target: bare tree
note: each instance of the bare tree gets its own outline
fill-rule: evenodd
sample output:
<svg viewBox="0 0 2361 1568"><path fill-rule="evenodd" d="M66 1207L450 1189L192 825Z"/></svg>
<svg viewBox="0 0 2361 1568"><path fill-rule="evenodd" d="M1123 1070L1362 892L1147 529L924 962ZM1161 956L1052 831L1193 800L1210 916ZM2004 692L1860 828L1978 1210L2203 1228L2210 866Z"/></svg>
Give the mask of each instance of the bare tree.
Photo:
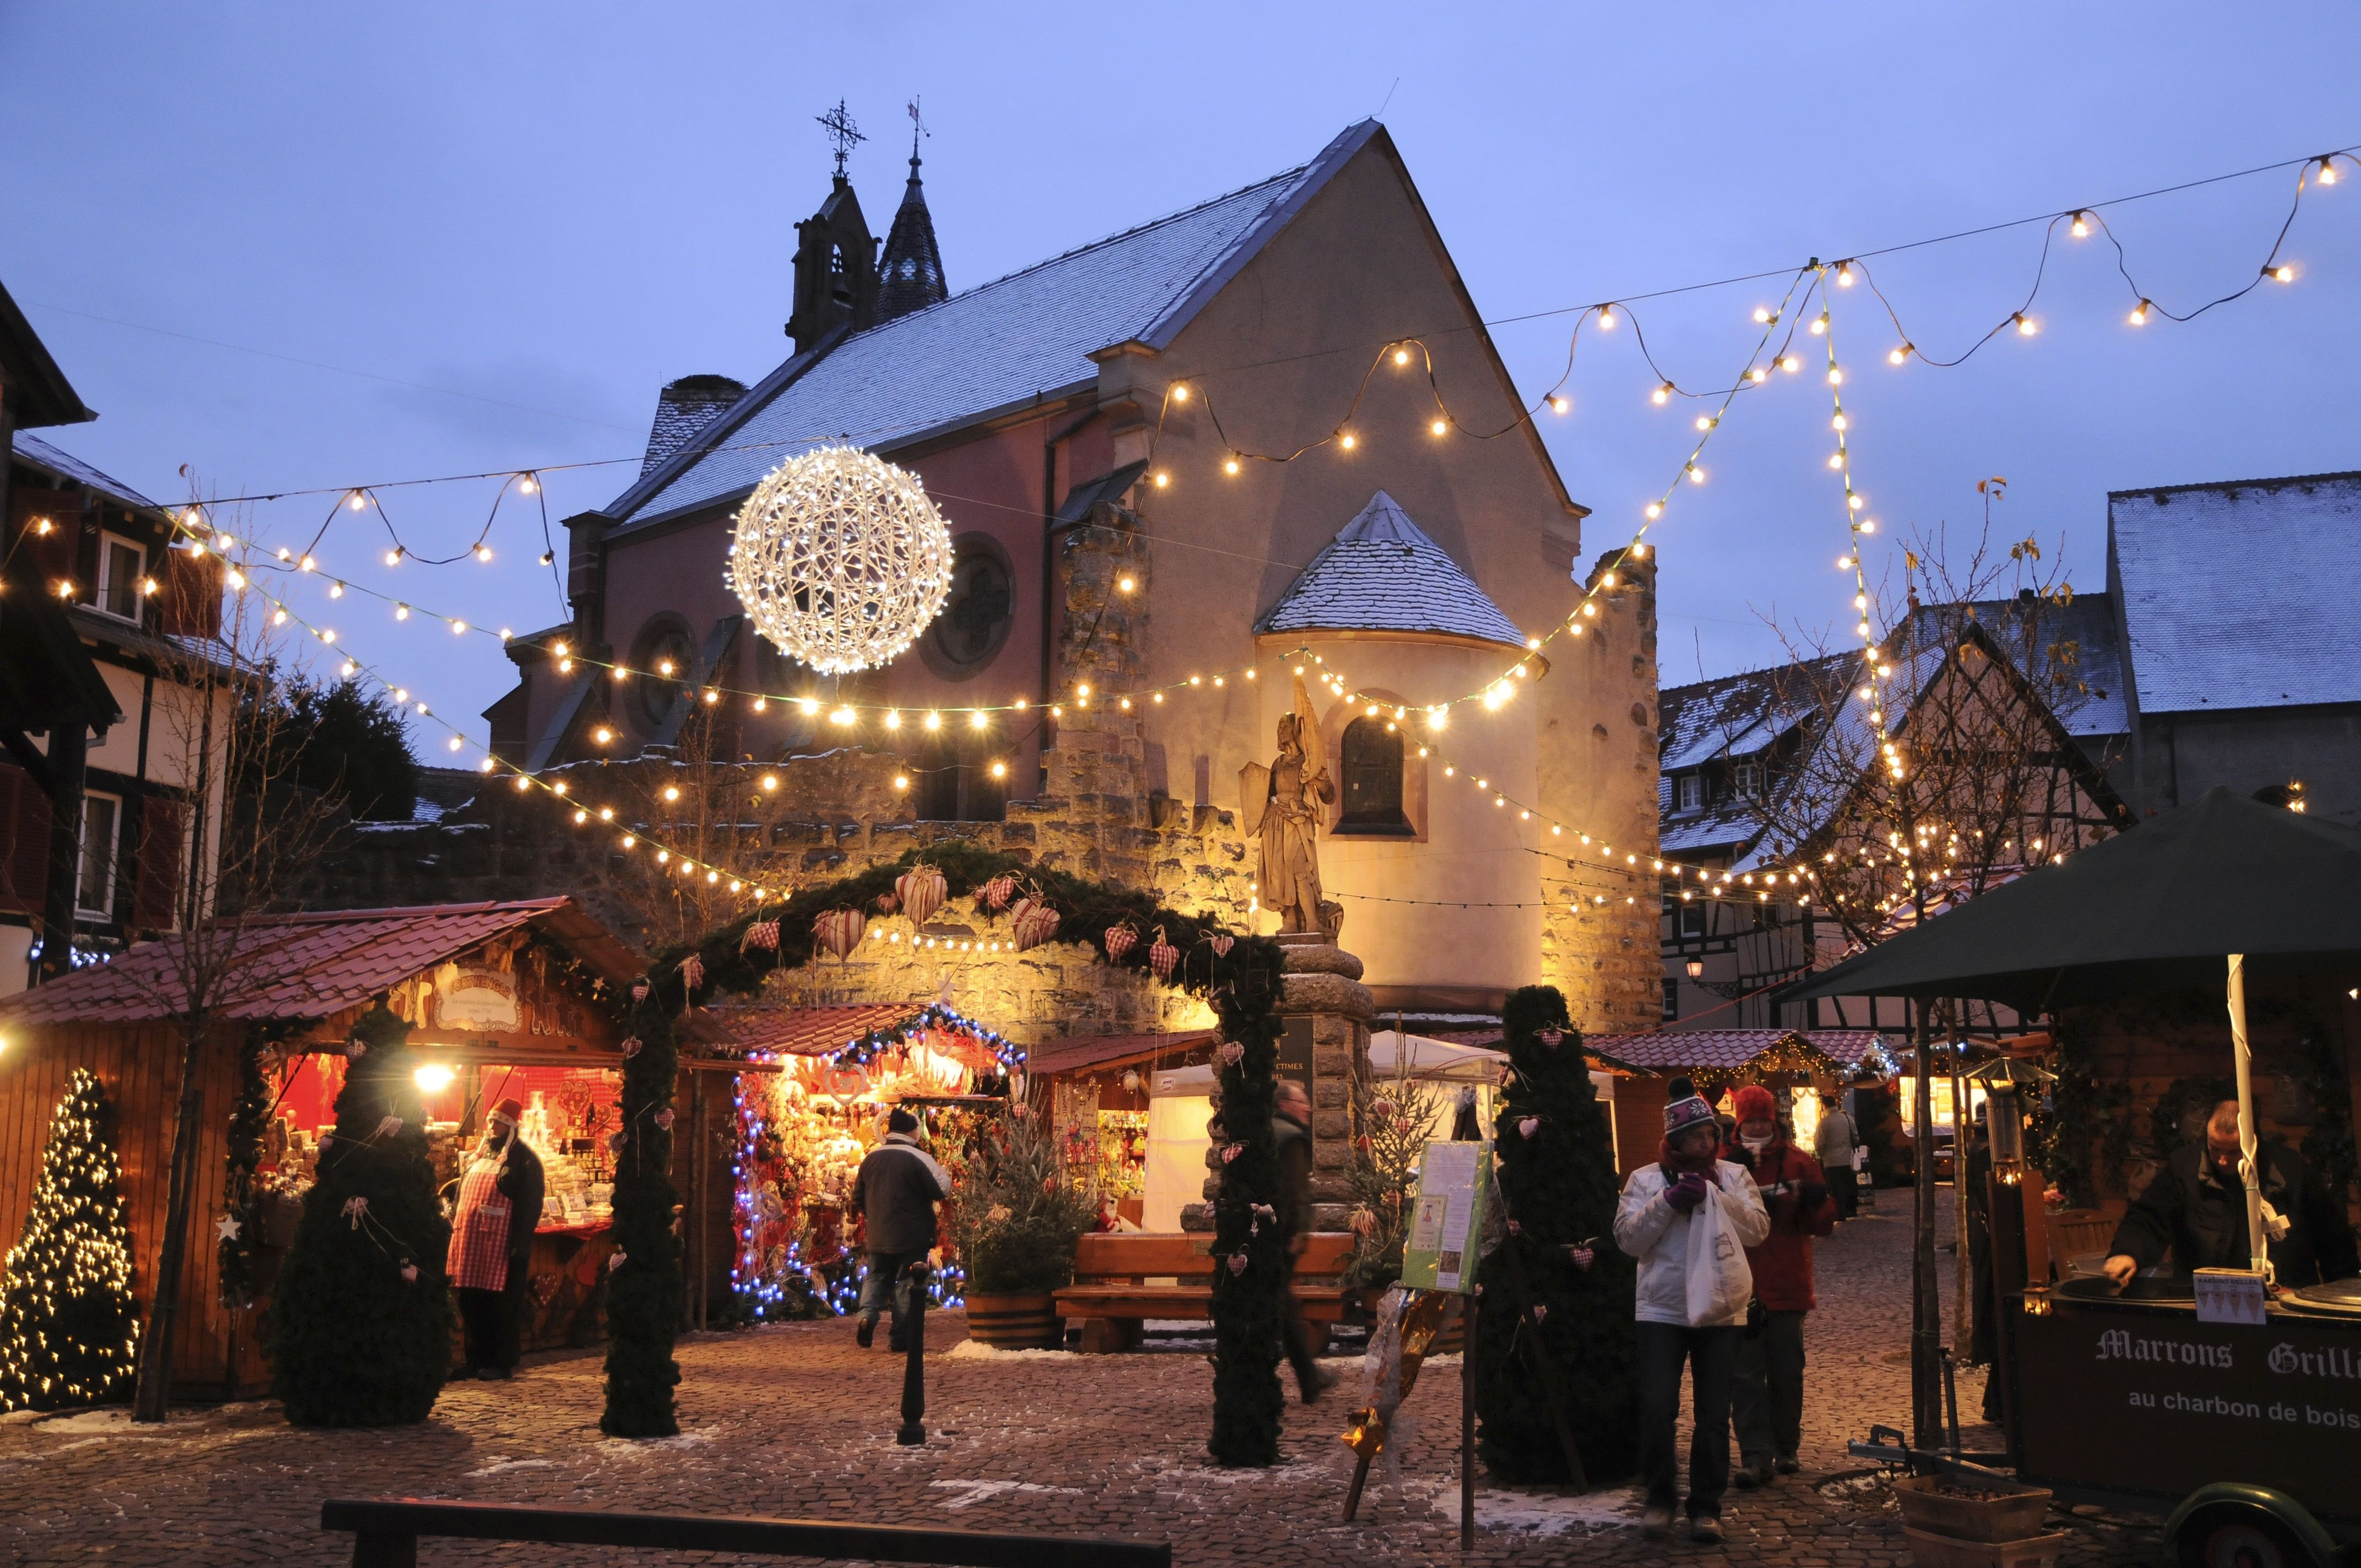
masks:
<svg viewBox="0 0 2361 1568"><path fill-rule="evenodd" d="M1765 759L1755 862L1780 868L1753 873L1759 892L1803 905L1841 948L1871 946L2039 864L2059 859L2124 824L2124 812L2063 722L2092 693L2069 613L2074 598L2060 560L2030 537L1996 546L1990 512L2005 482L1985 480L1983 529L1962 543L1941 522L1904 539L1902 595L1881 588L1872 613L1892 631L1872 648L1832 652L1825 638L1782 629L1791 661L1771 675L1771 702L1793 718L1783 749ZM1916 1247L1914 1264L1914 1442L1932 1442L1939 1412L1940 1303L1935 1281L1932 1095L1935 1005L1916 1004ZM1961 1268L1954 1326L1964 1344L1972 1315L1966 1277L1964 1135L1955 1146L1955 1195L1960 1205ZM1943 1002L1956 1123L1965 1134L1960 1047L1963 1010Z"/></svg>
<svg viewBox="0 0 2361 1568"><path fill-rule="evenodd" d="M177 1308L187 1253L203 1113L203 1078L207 1043L257 986L261 946L247 916L286 907L309 862L327 846L338 816L324 798L292 783L302 743L286 731L288 710L276 696L278 674L293 640L270 605L243 586L252 564L220 561L199 547L175 571L175 592L197 599L227 598L211 633L167 636L157 649L159 698L150 753L160 775L180 780L181 842L143 844L143 854L176 850L177 883L169 928L150 944L157 962L126 967L180 1034L181 1059L166 1209L150 1318L141 1346L134 1417L142 1422L164 1420L171 1381Z"/></svg>

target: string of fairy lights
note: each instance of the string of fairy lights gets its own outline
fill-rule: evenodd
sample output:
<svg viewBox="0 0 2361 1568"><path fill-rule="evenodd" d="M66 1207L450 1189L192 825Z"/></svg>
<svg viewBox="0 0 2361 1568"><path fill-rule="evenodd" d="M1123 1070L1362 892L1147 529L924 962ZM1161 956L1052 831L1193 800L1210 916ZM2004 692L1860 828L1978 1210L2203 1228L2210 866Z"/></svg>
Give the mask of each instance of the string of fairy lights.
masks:
<svg viewBox="0 0 2361 1568"><path fill-rule="evenodd" d="M1716 406L1694 419L1696 437L1669 484L1643 507L1631 538L1587 582L1572 610L1543 635L1527 639L1526 655L1544 653L1560 637L1580 638L1598 622L1602 597L1614 591L1631 563L1647 559L1649 534L1685 484L1703 484L1708 477L1701 458L1741 392L1765 386L1775 371L1793 376L1802 369L1794 347L1797 323L1808 319L1808 333L1824 341L1836 444L1828 466L1839 475L1848 544L1837 565L1852 577L1854 611L1867 677L1861 692L1883 761L1898 779L1906 766L1888 725L1888 704L1878 688L1894 672L1883 656L1864 561L1863 538L1877 529L1853 476L1853 447L1842 390L1847 373L1836 352L1833 294L1863 281L1883 305L1899 341L1887 356L1890 365L1958 366L1988 343L2010 332L2030 337L2040 324L2031 313L2047 276L2050 250L2061 224L2074 240L2100 231L2115 248L2119 270L2134 300L2127 323L2142 326L2153 316L2185 323L2270 281L2291 283L2299 274L2282 252L2308 189L2337 183L2337 162L2355 163L2351 148L2299 159L2294 200L2256 276L2240 288L2183 313L2158 306L2134 279L2123 243L2097 211L2106 202L2048 215L2040 258L2024 302L1962 352L1948 359L1921 349L1861 257L1807 264L1788 273L1784 297L1752 313L1759 333L1740 373L1725 386L1705 391L1683 386L1657 364L1631 305L1618 300L1573 308L1565 367L1549 390L1503 424L1479 429L1452 409L1436 378L1432 347L1422 338L1402 338L1381 345L1362 376L1345 415L1325 435L1286 451L1259 452L1230 439L1204 382L1219 367L1167 385L1151 440L1148 482L1159 492L1171 488L1174 472L1155 460L1170 413L1194 400L1202 405L1218 438L1223 473L1235 477L1246 463L1286 464L1327 446L1353 452L1367 441L1355 419L1378 375L1422 367L1433 406L1426 436L1491 440L1538 422L1544 411L1561 417L1571 411L1570 383L1583 329L1614 332L1625 318L1656 381L1648 396L1659 407L1679 399L1712 400ZM332 601L356 592L390 607L394 621L434 620L456 635L478 634L511 641L513 630L482 626L325 571L317 554L340 514L373 511L390 541L384 565L489 564L495 558L491 537L501 502L511 493L544 498L546 473L600 465L583 463L246 497L226 497L191 505L175 515L192 546L222 555L232 589L258 588L271 604L274 623L300 622L325 646L338 643L337 630L305 620L284 596L271 594L253 581L258 569L323 577ZM1308 648L1133 691L1106 692L1082 679L1039 700L1022 693L1005 703L911 709L887 703L742 688L709 682L697 687L697 699L708 707L740 700L759 715L775 702L846 731L857 731L869 715L889 737L907 725L928 732L959 727L987 731L996 715L1046 708L1049 718L1062 718L1069 704L1086 710L1093 702L1124 713L1157 706L1189 690L1257 681L1267 668L1292 660L1338 698L1375 712L1389 707L1402 726L1422 722L1433 735L1446 729L1453 710L1474 704L1497 712L1534 675L1531 657L1521 657L1477 686L1438 699L1404 704L1366 694ZM403 539L386 511L381 491L402 486L447 482L462 478L500 481L484 523L464 550L444 557L423 554ZM242 543L207 521L206 510L236 502L280 499L304 494L335 494L331 511L302 552L280 546L269 559L258 559L250 543L238 563L227 560ZM1742 896L1758 880L1794 883L1815 876L1809 866L1718 875L1652 856L1649 872L1678 882L1693 874L1702 884L1681 896ZM617 685L637 678L686 684L687 673L662 657L649 669L597 658L560 639L546 647L562 674L578 665L601 671ZM467 738L401 685L347 654L342 668L347 679L365 674L383 686L398 706L448 730L448 749L464 751ZM564 779L548 783L485 750L483 770L513 776L520 790L540 788L565 798L572 786ZM667 845L651 843L659 862L719 883L727 871ZM1530 822L1536 808L1510 799L1479 775L1468 781ZM1572 835L1584 846L1605 841L1574 825L1543 817L1554 838ZM612 727L600 725L590 736L602 749L616 738ZM1622 865L1599 868L1638 875L1638 856L1627 852ZM1137 576L1126 574L1114 585L1120 595L1137 591ZM575 802L577 825L588 826L593 809ZM809 443L788 438L751 446L799 446ZM1445 759L1444 777L1460 778L1465 771ZM152 576L139 585L146 596L159 591ZM597 819L613 821L613 806L601 806ZM546 501L541 499L541 522L547 543ZM71 598L75 586L61 581L60 595ZM992 764L995 776L1005 777L1005 762ZM554 565L554 547L542 554L542 565ZM730 877L733 892L747 887L742 878Z"/></svg>

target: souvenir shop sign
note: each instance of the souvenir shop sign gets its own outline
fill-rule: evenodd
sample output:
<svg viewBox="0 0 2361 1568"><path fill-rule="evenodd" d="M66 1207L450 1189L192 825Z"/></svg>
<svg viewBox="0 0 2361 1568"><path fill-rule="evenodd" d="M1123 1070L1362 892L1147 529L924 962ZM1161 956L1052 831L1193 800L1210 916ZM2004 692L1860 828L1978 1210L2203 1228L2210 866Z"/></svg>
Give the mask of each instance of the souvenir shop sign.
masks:
<svg viewBox="0 0 2361 1568"><path fill-rule="evenodd" d="M1401 1283L1408 1288L1468 1293L1474 1289L1476 1255L1473 1251L1482 1234L1484 1200L1490 1151L1488 1142L1428 1142L1422 1153L1410 1232L1406 1245Z"/></svg>
<svg viewBox="0 0 2361 1568"><path fill-rule="evenodd" d="M462 969L445 983L437 984L434 1020L438 1028L478 1032L517 1031L521 1026L522 1015L516 976L486 969Z"/></svg>

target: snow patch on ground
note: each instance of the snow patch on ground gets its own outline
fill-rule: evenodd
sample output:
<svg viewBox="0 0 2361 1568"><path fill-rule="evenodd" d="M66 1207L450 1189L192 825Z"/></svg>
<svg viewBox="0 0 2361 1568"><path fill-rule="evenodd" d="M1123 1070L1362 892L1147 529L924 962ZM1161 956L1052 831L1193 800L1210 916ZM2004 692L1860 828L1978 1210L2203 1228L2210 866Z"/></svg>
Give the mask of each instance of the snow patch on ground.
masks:
<svg viewBox="0 0 2361 1568"><path fill-rule="evenodd" d="M722 1430L718 1427L707 1427L685 1431L672 1437L657 1439L604 1438L597 1445L601 1452L617 1455L649 1455L666 1451L675 1452L702 1446L712 1443Z"/></svg>
<svg viewBox="0 0 2361 1568"><path fill-rule="evenodd" d="M491 1463L483 1467L465 1473L471 1478L482 1478L517 1470L557 1467L557 1461L543 1459L521 1459L513 1460L495 1458Z"/></svg>
<svg viewBox="0 0 2361 1568"><path fill-rule="evenodd" d="M1577 1530L1583 1534L1638 1525L1644 1498L1636 1489L1614 1489L1576 1496L1479 1490L1475 1500L1475 1516L1479 1530L1524 1531L1553 1536ZM1456 1515L1457 1495L1455 1485L1433 1502L1438 1510Z"/></svg>
<svg viewBox="0 0 2361 1568"><path fill-rule="evenodd" d="M1078 1353L1043 1348L1011 1349L991 1346L972 1338L961 1342L945 1354L945 1359L973 1360L1031 1360L1072 1361L1080 1358Z"/></svg>
<svg viewBox="0 0 2361 1568"><path fill-rule="evenodd" d="M1083 1495L1080 1488L1005 1480L977 1480L946 1479L930 1482L930 1487L958 1490L961 1495L946 1500L943 1507L952 1509L965 1508L1011 1494L1047 1494L1074 1496Z"/></svg>

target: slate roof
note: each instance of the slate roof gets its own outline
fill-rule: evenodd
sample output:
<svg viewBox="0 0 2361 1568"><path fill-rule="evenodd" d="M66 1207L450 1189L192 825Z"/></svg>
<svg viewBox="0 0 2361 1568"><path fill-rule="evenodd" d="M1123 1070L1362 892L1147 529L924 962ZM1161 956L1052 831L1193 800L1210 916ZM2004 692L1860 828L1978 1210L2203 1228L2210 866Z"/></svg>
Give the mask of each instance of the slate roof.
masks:
<svg viewBox="0 0 2361 1568"><path fill-rule="evenodd" d="M2361 582L2361 472L2110 492L2109 536L2142 712L2196 712L2361 701L2361 619L2354 614L2355 585Z"/></svg>
<svg viewBox="0 0 2361 1568"><path fill-rule="evenodd" d="M666 385L661 391L643 458L642 475L642 478L688 443L747 391L743 384L727 376L706 374L683 378Z"/></svg>
<svg viewBox="0 0 2361 1568"><path fill-rule="evenodd" d="M1585 1036L1584 1047L1652 1071L1668 1072L1698 1069L1736 1070L1791 1037L1815 1049L1839 1067L1856 1068L1872 1047L1881 1044L1881 1036L1873 1030L1769 1028L1765 1029L1668 1030L1632 1035Z"/></svg>
<svg viewBox="0 0 2361 1568"><path fill-rule="evenodd" d="M415 906L269 916L221 929L238 969L227 985L240 999L223 1010L232 1019L320 1019L368 1002L373 996L506 930L538 921L546 933L620 983L640 968L626 948L567 898L552 898L497 903ZM185 1005L170 945L160 941L137 945L116 958L0 1001L0 1020L16 1026L154 1022L176 1015Z"/></svg>
<svg viewBox="0 0 2361 1568"><path fill-rule="evenodd" d="M1193 1050L1208 1048L1221 1039L1217 1029L1172 1033L1075 1037L1047 1043L1030 1054L1027 1069L1037 1076L1071 1073L1131 1060L1177 1058Z"/></svg>
<svg viewBox="0 0 2361 1568"><path fill-rule="evenodd" d="M12 434L13 448L17 457L111 498L126 506L160 511L159 505L128 486L38 437L19 429Z"/></svg>
<svg viewBox="0 0 2361 1568"><path fill-rule="evenodd" d="M1314 160L1230 194L1072 251L796 356L764 379L685 452L624 493L606 509L628 526L744 493L786 457L830 440L877 449L1093 382L1098 372L1090 354L1134 339L1159 346L1379 127L1365 121L1342 134Z"/></svg>
<svg viewBox="0 0 2361 1568"><path fill-rule="evenodd" d="M1310 630L1375 630L1447 633L1524 648L1527 638L1473 582L1452 557L1423 532L1385 490L1378 490L1365 508L1319 553L1256 626L1257 633Z"/></svg>
<svg viewBox="0 0 2361 1568"><path fill-rule="evenodd" d="M2122 651L2112 597L2105 592L2078 593L2069 604L2042 604L2028 620L2016 599L1973 600L1964 606L1975 620L2013 652L2021 669L2065 668L2064 643L2073 643L2073 667L2084 690L2061 691L2051 699L2053 712L2068 733L2080 740L2127 735L2129 723ZM2028 625L2042 644L2028 665L2021 649ZM1948 605L1919 612L1929 621L1938 612L1949 616L1963 607Z"/></svg>

